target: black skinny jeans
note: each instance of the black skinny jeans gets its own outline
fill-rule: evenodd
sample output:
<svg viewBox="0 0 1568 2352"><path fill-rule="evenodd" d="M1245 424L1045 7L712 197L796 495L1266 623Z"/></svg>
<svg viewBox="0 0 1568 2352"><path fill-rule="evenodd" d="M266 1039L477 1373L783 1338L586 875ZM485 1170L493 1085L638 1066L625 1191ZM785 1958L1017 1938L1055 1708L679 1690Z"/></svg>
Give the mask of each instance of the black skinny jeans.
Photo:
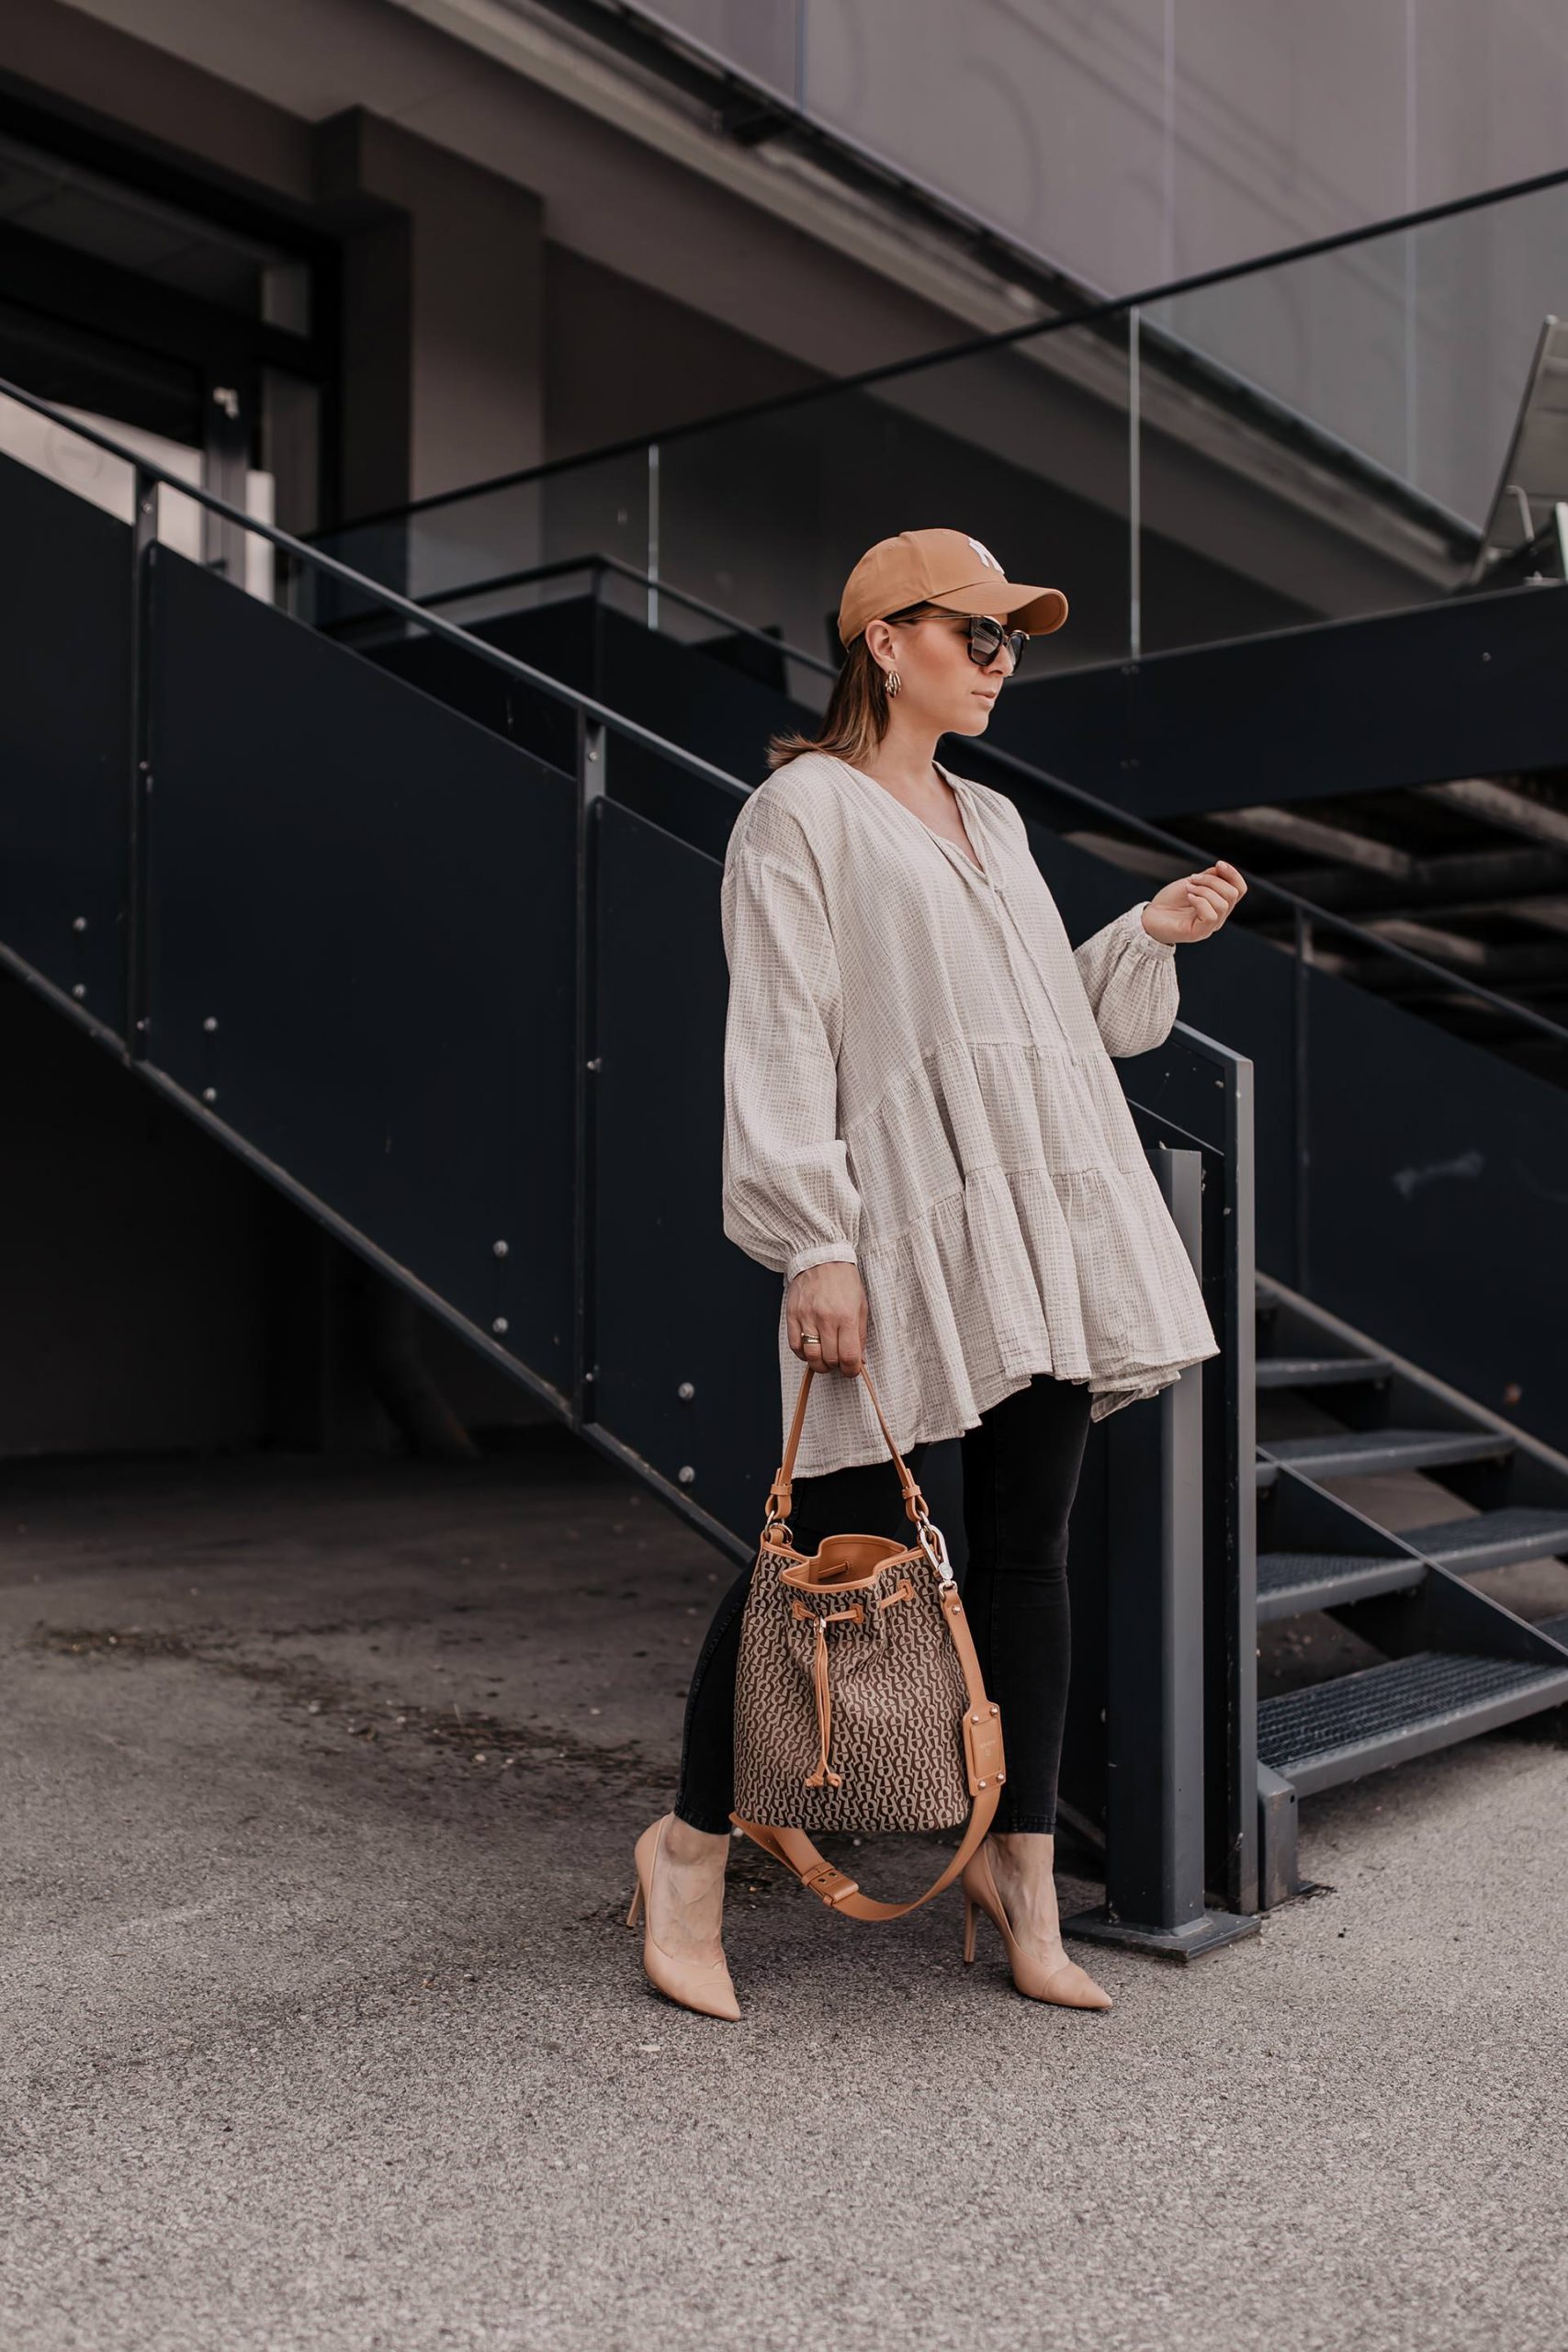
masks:
<svg viewBox="0 0 1568 2352"><path fill-rule="evenodd" d="M1070 1667L1067 1530L1090 1419L1089 1386L1036 1373L1029 1384L1004 1396L960 1438L967 1559L962 1593L987 1689L1000 1709L1008 1775L993 1826L1003 1833L1054 1832ZM728 1831L733 1799L733 1702L740 1621L753 1570L749 1564L719 1602L697 1661L688 1696L676 1814L686 1824L711 1834ZM810 1553L835 1532L872 1532L910 1538L896 1467L890 1458L794 1481L790 1523L796 1549ZM927 1447L921 1442L905 1457L917 1481Z"/></svg>

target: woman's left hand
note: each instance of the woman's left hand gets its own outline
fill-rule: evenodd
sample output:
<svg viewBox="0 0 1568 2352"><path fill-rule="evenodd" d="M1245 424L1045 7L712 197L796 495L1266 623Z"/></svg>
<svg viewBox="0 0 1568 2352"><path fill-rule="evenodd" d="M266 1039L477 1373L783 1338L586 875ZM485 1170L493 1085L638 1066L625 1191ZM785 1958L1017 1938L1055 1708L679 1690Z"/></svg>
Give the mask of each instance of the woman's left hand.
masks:
<svg viewBox="0 0 1568 2352"><path fill-rule="evenodd" d="M1162 887L1143 909L1142 921L1145 930L1153 938L1169 944L1191 944L1210 937L1224 921L1247 887L1235 866L1220 859L1207 869L1180 877Z"/></svg>

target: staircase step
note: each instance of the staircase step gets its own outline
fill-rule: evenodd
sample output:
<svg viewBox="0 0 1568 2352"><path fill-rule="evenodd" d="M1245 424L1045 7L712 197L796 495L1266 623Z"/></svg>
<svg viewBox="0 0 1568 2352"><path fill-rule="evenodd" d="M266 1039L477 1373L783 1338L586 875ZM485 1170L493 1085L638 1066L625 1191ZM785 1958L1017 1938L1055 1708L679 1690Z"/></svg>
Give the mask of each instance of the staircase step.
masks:
<svg viewBox="0 0 1568 2352"><path fill-rule="evenodd" d="M1382 1379L1393 1375L1393 1363L1385 1357L1258 1357L1256 1362L1256 1381L1258 1387L1297 1388Z"/></svg>
<svg viewBox="0 0 1568 2352"><path fill-rule="evenodd" d="M1261 1702L1258 1709L1259 1758L1290 1781L1300 1794L1312 1792L1460 1741L1568 1700L1568 1660L1561 1666L1470 1654L1427 1651L1389 1661Z"/></svg>
<svg viewBox="0 0 1568 2352"><path fill-rule="evenodd" d="M1263 1441L1269 1453L1283 1464L1318 1475L1362 1475L1507 1456L1515 1442L1508 1433L1490 1430L1434 1430L1390 1428L1365 1431L1348 1430Z"/></svg>
<svg viewBox="0 0 1568 2352"><path fill-rule="evenodd" d="M1348 1603L1389 1591L1409 1589L1420 1583L1427 1572L1422 1561L1388 1555L1318 1555L1296 1552L1260 1552L1257 1563L1258 1623L1272 1622Z"/></svg>
<svg viewBox="0 0 1568 2352"><path fill-rule="evenodd" d="M1568 1510L1512 1507L1401 1531L1401 1538L1442 1566L1464 1572L1568 1554Z"/></svg>

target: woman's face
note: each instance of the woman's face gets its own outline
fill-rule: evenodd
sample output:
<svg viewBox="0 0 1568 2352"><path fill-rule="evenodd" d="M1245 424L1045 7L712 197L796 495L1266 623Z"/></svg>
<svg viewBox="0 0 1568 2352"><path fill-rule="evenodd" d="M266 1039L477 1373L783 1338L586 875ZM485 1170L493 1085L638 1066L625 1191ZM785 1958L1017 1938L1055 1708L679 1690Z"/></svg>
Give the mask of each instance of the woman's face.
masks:
<svg viewBox="0 0 1568 2352"><path fill-rule="evenodd" d="M900 674L901 689L892 707L912 722L937 734L980 735L987 728L995 701L1011 670L1011 652L1004 640L987 665L980 666L969 655L967 616L946 612L905 621L874 622L866 632L871 650ZM1005 614L995 616L1006 627Z"/></svg>

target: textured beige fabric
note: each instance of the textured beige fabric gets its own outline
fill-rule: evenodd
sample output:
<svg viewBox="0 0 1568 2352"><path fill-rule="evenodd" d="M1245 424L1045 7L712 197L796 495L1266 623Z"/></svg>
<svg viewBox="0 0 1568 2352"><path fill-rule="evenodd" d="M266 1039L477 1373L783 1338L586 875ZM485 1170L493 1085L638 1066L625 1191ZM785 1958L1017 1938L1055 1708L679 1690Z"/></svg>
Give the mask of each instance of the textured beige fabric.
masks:
<svg viewBox="0 0 1568 2352"><path fill-rule="evenodd" d="M1141 900L1075 949L1010 798L946 770L980 865L942 838L874 778L827 754L806 753L771 774L741 807L728 841L720 902L730 982L724 1054L723 1229L746 1253L784 1279L828 1259L857 1262L868 1304L866 1360L898 1448L958 1435L1038 1370L1090 1385L1093 1419L1170 1384L1183 1367L1219 1351L1197 1280L1166 1206L1111 1060L1158 1046L1178 1012L1175 949L1145 933ZM795 1468L802 1478L887 1455L863 1383L829 1372L813 1381ZM790 1350L782 1295L778 1327L782 1444L805 1368Z"/></svg>

